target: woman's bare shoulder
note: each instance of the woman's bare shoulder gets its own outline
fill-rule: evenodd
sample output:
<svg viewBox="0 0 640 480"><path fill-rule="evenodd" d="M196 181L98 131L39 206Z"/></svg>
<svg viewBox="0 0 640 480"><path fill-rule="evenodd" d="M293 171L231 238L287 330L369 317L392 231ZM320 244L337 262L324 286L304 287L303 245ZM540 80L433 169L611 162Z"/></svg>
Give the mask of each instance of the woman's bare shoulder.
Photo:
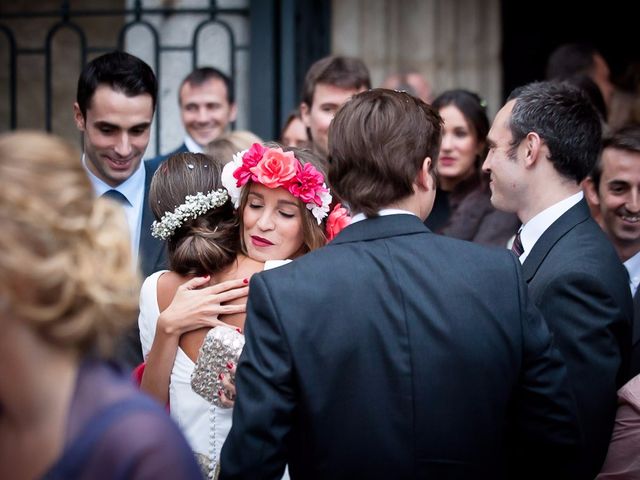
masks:
<svg viewBox="0 0 640 480"><path fill-rule="evenodd" d="M178 274L172 271L164 272L158 279L157 286L157 297L159 309L161 312L167 308L171 302L179 286L189 280L189 278Z"/></svg>

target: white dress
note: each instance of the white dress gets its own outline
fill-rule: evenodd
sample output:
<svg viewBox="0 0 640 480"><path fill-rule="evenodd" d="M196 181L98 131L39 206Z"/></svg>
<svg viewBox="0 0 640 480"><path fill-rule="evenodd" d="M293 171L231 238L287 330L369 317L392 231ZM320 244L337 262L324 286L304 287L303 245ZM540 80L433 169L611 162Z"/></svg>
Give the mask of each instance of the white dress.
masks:
<svg viewBox="0 0 640 480"><path fill-rule="evenodd" d="M211 404L194 392L191 387L191 376L196 364L190 359L182 349L178 348L170 378L169 392L170 410L171 417L175 420L181 429L193 451L201 458L210 458L210 452L213 452L213 463L217 464L222 446L231 428L233 408L220 408ZM140 296L140 312L138 320L143 357L146 361L155 336L157 321L160 313L157 298L157 285L159 277L168 270L163 270L154 273L146 278L142 286ZM264 269L270 269L286 263L291 260L282 261L266 261Z"/></svg>
<svg viewBox="0 0 640 480"><path fill-rule="evenodd" d="M171 373L169 389L170 412L171 416L180 427L189 444L195 453L205 457L209 457L209 452L213 450L214 454L213 462L217 463L223 443L226 438L231 427L233 409L222 409L212 405L194 392L191 387L191 377L195 364L179 346ZM155 337L157 321L160 313L157 298L157 285L159 277L168 270L163 270L150 275L143 283L140 296L140 312L138 321L143 354L143 358L146 360ZM209 442L209 432L213 433L212 439L213 443Z"/></svg>

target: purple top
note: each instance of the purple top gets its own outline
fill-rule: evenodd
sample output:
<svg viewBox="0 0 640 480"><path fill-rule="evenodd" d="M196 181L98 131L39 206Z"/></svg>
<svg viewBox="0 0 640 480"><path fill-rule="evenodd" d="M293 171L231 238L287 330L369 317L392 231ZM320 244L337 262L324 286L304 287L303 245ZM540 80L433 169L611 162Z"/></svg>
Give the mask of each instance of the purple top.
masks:
<svg viewBox="0 0 640 480"><path fill-rule="evenodd" d="M69 413L64 453L44 476L44 480L71 479L188 479L201 480L202 476L190 449L181 433L165 411L154 401L137 390L129 380L109 365L96 361L85 361L80 369Z"/></svg>

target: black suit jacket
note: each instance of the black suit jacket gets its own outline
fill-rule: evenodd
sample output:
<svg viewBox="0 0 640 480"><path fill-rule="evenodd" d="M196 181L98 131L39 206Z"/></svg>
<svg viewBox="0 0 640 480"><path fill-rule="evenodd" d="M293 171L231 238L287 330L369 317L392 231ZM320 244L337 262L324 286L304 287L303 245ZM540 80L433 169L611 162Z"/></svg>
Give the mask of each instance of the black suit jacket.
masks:
<svg viewBox="0 0 640 480"><path fill-rule="evenodd" d="M162 156L144 162L145 172L145 188L138 256L138 260L143 278L159 270L167 268L167 259L165 242L151 236L151 225L154 221L154 217L149 205L149 190L154 173L163 160ZM131 327L116 344L114 359L124 370L130 370L143 361L139 330L137 321L134 321Z"/></svg>
<svg viewBox="0 0 640 480"><path fill-rule="evenodd" d="M292 479L428 479L508 478L510 462L518 468L516 478L564 476L569 479L578 436L575 408L566 380L566 370L544 321L528 299L519 263L506 249L489 248L433 234L413 215L394 215L365 220L348 226L332 243L289 264L252 276L245 329L246 344L237 369L237 394L232 429L223 447L220 478L279 479L287 462Z"/></svg>
<svg viewBox="0 0 640 480"><path fill-rule="evenodd" d="M591 217L587 204L583 199L553 223L538 240L523 264L524 277L528 283L531 297L542 313L554 335L558 346L567 363L570 383L575 396L586 447L583 473L580 478L594 478L599 471L605 458L615 418L617 389L628 380L632 315L632 305L627 273L606 236Z"/></svg>
<svg viewBox="0 0 640 480"><path fill-rule="evenodd" d="M631 361L630 378L640 374L640 289L638 289L633 297L634 315L634 319L632 335L632 346Z"/></svg>

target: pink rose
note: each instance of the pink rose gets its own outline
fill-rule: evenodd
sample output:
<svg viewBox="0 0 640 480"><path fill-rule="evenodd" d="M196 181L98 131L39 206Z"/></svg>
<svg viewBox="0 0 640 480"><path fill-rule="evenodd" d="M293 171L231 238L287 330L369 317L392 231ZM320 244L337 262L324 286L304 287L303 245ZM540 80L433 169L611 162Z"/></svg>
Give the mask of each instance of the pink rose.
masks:
<svg viewBox="0 0 640 480"><path fill-rule="evenodd" d="M269 188L277 188L283 186L296 175L297 160L291 151L285 152L280 148L269 148L264 154L258 164L250 169L251 173L255 176L256 181L264 185Z"/></svg>
<svg viewBox="0 0 640 480"><path fill-rule="evenodd" d="M344 228L350 224L351 218L346 208L342 207L340 203L337 203L332 211L329 215L327 219L326 226L327 240L330 241Z"/></svg>
<svg viewBox="0 0 640 480"><path fill-rule="evenodd" d="M320 197L320 193L327 190L323 185L324 179L321 173L311 164L307 163L302 167L299 163L298 166L296 180L289 185L289 192L293 195L301 199L304 203L308 203L312 202L319 206L323 205Z"/></svg>
<svg viewBox="0 0 640 480"><path fill-rule="evenodd" d="M250 179L255 181L258 178L252 174L251 169L256 166L263 156L267 149L258 143L254 143L242 157L242 165L235 170L233 174L237 181L237 187L240 187L246 184Z"/></svg>

